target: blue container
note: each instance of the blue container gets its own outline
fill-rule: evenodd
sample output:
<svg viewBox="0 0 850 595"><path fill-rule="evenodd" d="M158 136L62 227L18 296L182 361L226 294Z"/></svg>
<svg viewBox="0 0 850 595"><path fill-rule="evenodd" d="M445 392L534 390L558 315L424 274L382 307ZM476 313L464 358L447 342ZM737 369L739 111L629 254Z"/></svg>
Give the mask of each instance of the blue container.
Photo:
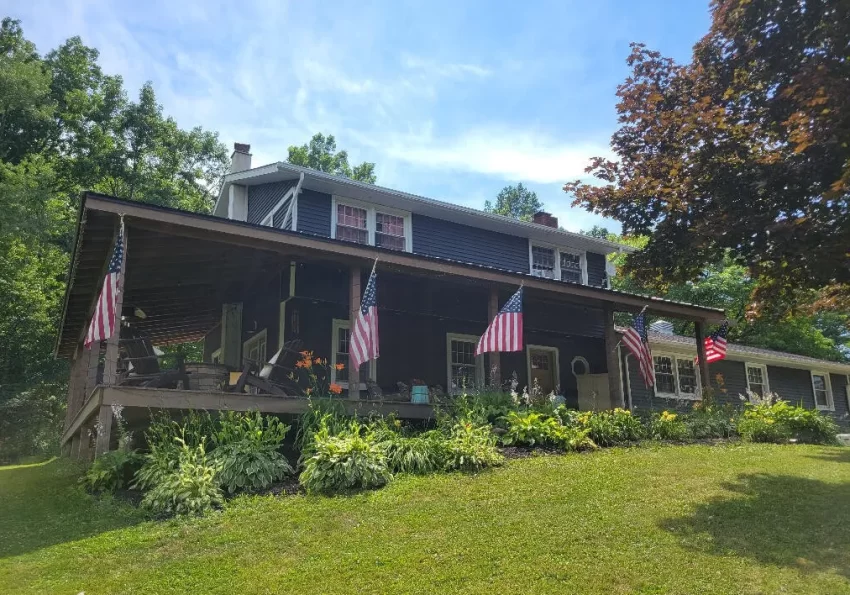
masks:
<svg viewBox="0 0 850 595"><path fill-rule="evenodd" d="M414 403L427 404L429 401L429 394L428 387L423 385L416 385L411 387L411 402Z"/></svg>

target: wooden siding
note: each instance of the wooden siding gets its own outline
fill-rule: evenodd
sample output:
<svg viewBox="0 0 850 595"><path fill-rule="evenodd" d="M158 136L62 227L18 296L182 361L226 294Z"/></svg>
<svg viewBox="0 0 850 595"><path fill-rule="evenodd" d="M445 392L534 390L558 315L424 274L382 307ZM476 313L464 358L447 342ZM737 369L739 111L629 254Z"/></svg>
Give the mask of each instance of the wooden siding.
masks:
<svg viewBox="0 0 850 595"><path fill-rule="evenodd" d="M591 252L586 252L588 285L599 287L607 287L606 279L607 275L606 270L606 259L605 255Z"/></svg>
<svg viewBox="0 0 850 595"><path fill-rule="evenodd" d="M298 215L296 227L299 232L326 237L331 237L331 211L332 199L331 195L310 190L302 189L298 198L297 211Z"/></svg>
<svg viewBox="0 0 850 595"><path fill-rule="evenodd" d="M832 387L835 410L834 414L837 419L842 421L846 424L850 423L850 403L848 403L848 398L846 390L847 380L847 375L831 374L830 377Z"/></svg>
<svg viewBox="0 0 850 595"><path fill-rule="evenodd" d="M290 196L275 213L272 220L273 227L281 229L292 230L292 217L289 218L284 226L284 220L290 211L294 198Z"/></svg>
<svg viewBox="0 0 850 595"><path fill-rule="evenodd" d="M413 239L413 253L449 259L457 261L487 266L501 270L529 273L529 253L527 238L513 236L416 214L412 214Z"/></svg>
<svg viewBox="0 0 850 595"><path fill-rule="evenodd" d="M810 370L788 368L776 366L767 366L770 389L783 399L794 405L802 404L804 408L815 409Z"/></svg>
<svg viewBox="0 0 850 595"><path fill-rule="evenodd" d="M262 221L284 196L298 181L285 181L280 182L258 185L248 187L248 204L247 223L260 224Z"/></svg>

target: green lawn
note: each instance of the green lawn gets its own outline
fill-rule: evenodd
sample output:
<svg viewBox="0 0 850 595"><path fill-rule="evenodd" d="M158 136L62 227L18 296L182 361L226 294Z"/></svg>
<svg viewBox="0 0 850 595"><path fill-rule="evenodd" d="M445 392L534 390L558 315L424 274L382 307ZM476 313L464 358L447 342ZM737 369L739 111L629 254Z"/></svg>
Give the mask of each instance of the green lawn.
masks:
<svg viewBox="0 0 850 595"><path fill-rule="evenodd" d="M91 498L75 487L75 471L61 460L41 465L0 468L0 591L4 593L278 593L430 592L439 593L850 593L850 449L797 446L740 445L613 449L586 455L547 456L512 461L502 468L476 476L455 474L399 479L383 490L349 497L238 498L224 512L190 521L150 522L129 506Z"/></svg>

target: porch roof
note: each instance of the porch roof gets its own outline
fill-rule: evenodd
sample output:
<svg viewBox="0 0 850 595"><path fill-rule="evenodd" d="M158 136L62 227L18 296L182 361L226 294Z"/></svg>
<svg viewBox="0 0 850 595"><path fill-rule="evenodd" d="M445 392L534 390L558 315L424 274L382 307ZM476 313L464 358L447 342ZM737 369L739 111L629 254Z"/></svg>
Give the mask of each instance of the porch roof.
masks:
<svg viewBox="0 0 850 595"><path fill-rule="evenodd" d="M635 312L645 307L652 314L696 321L719 322L725 317L721 310L607 289L539 278L526 274L501 270L463 262L389 250L162 207L123 200L86 192L81 201L76 241L66 291L62 321L55 350L58 357L71 357L90 319L113 244L120 215L124 214L127 233L127 256L124 305L141 309L147 317L137 323L141 331L160 344L200 339L219 322L222 302L239 301L252 284L281 270L291 259L308 258L367 267L378 257L380 269L419 275L448 277L507 288L523 283L529 292L570 302Z"/></svg>

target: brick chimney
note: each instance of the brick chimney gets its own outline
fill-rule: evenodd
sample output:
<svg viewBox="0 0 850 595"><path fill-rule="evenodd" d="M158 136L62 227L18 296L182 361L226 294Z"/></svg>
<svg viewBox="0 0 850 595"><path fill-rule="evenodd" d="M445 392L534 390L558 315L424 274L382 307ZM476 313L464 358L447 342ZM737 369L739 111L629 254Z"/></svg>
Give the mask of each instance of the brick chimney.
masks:
<svg viewBox="0 0 850 595"><path fill-rule="evenodd" d="M534 214L532 220L534 223L558 229L558 219L547 212L543 211L539 211Z"/></svg>
<svg viewBox="0 0 850 595"><path fill-rule="evenodd" d="M230 173L234 173L244 171L251 169L251 162L252 156L250 152L250 144L234 143L234 151L231 158L231 162Z"/></svg>

